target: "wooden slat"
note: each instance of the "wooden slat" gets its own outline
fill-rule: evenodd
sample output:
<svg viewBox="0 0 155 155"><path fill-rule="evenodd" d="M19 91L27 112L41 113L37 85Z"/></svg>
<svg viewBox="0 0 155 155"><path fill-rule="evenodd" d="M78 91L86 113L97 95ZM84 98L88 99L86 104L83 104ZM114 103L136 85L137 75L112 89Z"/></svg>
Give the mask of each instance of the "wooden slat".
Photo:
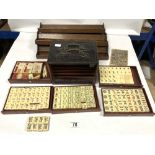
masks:
<svg viewBox="0 0 155 155"><path fill-rule="evenodd" d="M98 47L98 54L108 53L108 47Z"/></svg>
<svg viewBox="0 0 155 155"><path fill-rule="evenodd" d="M38 51L36 55L37 58L40 59L47 59L48 57L48 52L46 51ZM109 57L108 53L98 53L98 56L100 60L108 60L109 58Z"/></svg>
<svg viewBox="0 0 155 155"><path fill-rule="evenodd" d="M51 41L54 41L54 39L46 39L48 40L42 39L36 39L35 43L38 45L49 45L53 42ZM106 41L96 41L96 42L97 46L108 46L108 42ZM77 41L88 41L90 40L82 39L84 40L81 39ZM71 40L69 41L73 41L74 40L75 42L75 39L70 39L67 41ZM91 41L95 41L95 40L92 39Z"/></svg>
<svg viewBox="0 0 155 155"><path fill-rule="evenodd" d="M39 32L43 32L58 33L104 33L105 35L105 30L104 25L49 25L51 24L47 25L49 24L45 25L41 24L40 28L38 30Z"/></svg>
<svg viewBox="0 0 155 155"><path fill-rule="evenodd" d="M48 52L50 47L51 46L38 46L38 51ZM108 51L108 47L98 47L98 53L102 53L100 54L104 53L107 53Z"/></svg>
<svg viewBox="0 0 155 155"><path fill-rule="evenodd" d="M99 54L98 56L100 60L108 60L109 58L109 57L108 53L102 53L104 54Z"/></svg>
<svg viewBox="0 0 155 155"><path fill-rule="evenodd" d="M48 52L50 47L51 46L38 46L38 51L43 51Z"/></svg>
<svg viewBox="0 0 155 155"><path fill-rule="evenodd" d="M98 41L99 40L104 41L108 40L107 39L106 35L102 34L73 34L75 35L71 34L61 34L45 33L39 33L38 35L38 39L52 39L67 40L72 40L70 39L75 40L94 40Z"/></svg>
<svg viewBox="0 0 155 155"><path fill-rule="evenodd" d="M98 53L99 59L103 60L107 60L108 58L108 46L107 37L105 31L104 25L61 25L45 24L41 24L39 30L38 28L38 33L36 41L34 42L38 45L37 58L47 58L48 56L49 47L45 47L48 46L49 46L53 43L51 42L57 40L78 41L96 41L96 42L98 49ZM45 34L45 36L41 36L41 39L38 38L38 36L43 35L41 34Z"/></svg>

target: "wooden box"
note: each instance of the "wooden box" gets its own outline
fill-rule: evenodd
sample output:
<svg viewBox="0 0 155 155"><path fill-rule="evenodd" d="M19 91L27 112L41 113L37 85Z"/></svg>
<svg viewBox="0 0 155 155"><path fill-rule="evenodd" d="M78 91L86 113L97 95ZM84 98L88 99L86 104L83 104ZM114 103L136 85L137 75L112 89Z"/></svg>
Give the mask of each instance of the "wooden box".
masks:
<svg viewBox="0 0 155 155"><path fill-rule="evenodd" d="M102 100L103 104L104 114L106 116L128 116L132 115L139 116L153 115L153 112L150 104L145 91L143 87L136 67L134 66L99 66L99 85L101 88Z"/></svg>
<svg viewBox="0 0 155 155"><path fill-rule="evenodd" d="M7 80L11 83L51 83L51 74L49 66L47 62L41 61L17 61L14 67L9 79Z"/></svg>
<svg viewBox="0 0 155 155"><path fill-rule="evenodd" d="M87 41L95 41L97 45L97 48L99 59L103 60L107 60L109 58L108 51L108 47L107 36L105 32L104 25L48 25L40 24L40 28L38 28L37 38L35 42L37 45L37 53L36 57L39 58L47 58L50 44L55 40L74 41L72 40Z"/></svg>
<svg viewBox="0 0 155 155"><path fill-rule="evenodd" d="M108 66L100 65L99 68L99 85L100 87L104 86L102 87L109 86L133 86L138 87L142 86L140 78L136 67L134 66Z"/></svg>
<svg viewBox="0 0 155 155"><path fill-rule="evenodd" d="M52 98L53 92L53 88L52 88L48 86L37 87L33 86L34 87L11 87L8 94L4 107L2 111L3 114L11 114L34 113L40 113L51 112L51 104L53 97Z"/></svg>
<svg viewBox="0 0 155 155"><path fill-rule="evenodd" d="M53 102L52 109L52 113L60 113L77 112L93 112L100 111L100 109L97 96L96 90L95 86L89 85L83 85L79 86L67 86L69 87L63 86L58 86L54 88ZM72 98L70 97L71 95L72 97ZM64 103L65 105L62 104Z"/></svg>
<svg viewBox="0 0 155 155"><path fill-rule="evenodd" d="M48 86L36 87L11 87L8 94L5 104L2 111L3 114L7 114L34 113L42 113L50 112L54 113L81 112L87 112L100 111L100 109L96 92L96 88L92 85L80 85L76 86L70 86L52 87Z"/></svg>
<svg viewBox="0 0 155 155"><path fill-rule="evenodd" d="M154 115L153 111L150 104L147 96L145 90L141 87L137 88L139 87L103 87L105 88L101 88L101 92L102 96L104 113L105 116L148 116Z"/></svg>
<svg viewBox="0 0 155 155"><path fill-rule="evenodd" d="M79 83L83 84L94 83L96 82L96 75L98 66L98 62L97 51L95 42L91 42L67 41L61 41L57 40L59 41L54 41L51 45L48 58L48 62L50 66L51 70L52 78L52 82L58 84L64 84Z"/></svg>

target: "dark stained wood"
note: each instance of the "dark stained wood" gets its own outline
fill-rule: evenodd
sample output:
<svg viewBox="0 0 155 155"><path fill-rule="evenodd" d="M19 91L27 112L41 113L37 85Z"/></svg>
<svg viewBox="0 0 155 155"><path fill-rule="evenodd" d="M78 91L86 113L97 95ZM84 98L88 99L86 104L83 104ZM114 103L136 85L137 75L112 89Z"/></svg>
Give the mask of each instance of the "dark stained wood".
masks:
<svg viewBox="0 0 155 155"><path fill-rule="evenodd" d="M105 34L105 30L104 25L49 25L51 24L47 25L41 24L40 28L38 30L39 32L52 33L75 33L73 34L80 33L101 33Z"/></svg>
<svg viewBox="0 0 155 155"><path fill-rule="evenodd" d="M0 29L9 21L6 19L1 19L0 22Z"/></svg>
<svg viewBox="0 0 155 155"><path fill-rule="evenodd" d="M49 45L53 42L52 41L56 40L60 40L58 39L36 39L35 43L38 45ZM97 46L100 46L98 47L103 46L108 46L108 42L106 41L97 40L96 42ZM84 40L80 39L77 41L87 41L85 40L87 39L82 39ZM67 39L65 40L69 40L72 41L76 39ZM94 41L92 38L91 41ZM90 40L86 40L88 41L90 41Z"/></svg>
<svg viewBox="0 0 155 155"><path fill-rule="evenodd" d="M53 44L51 44L48 56L48 62L50 66L51 70L52 78L52 82L58 84L66 84L70 83L75 84L84 83L86 84L91 83L95 83L96 81L96 71L98 64L98 59L96 45L94 42L85 42L73 41L73 42L61 40L61 42L57 41L53 42ZM83 58L77 51L80 51L81 47L87 50L84 51L84 52L87 56ZM60 53L62 53L62 50L64 54L64 49L70 49L70 45L71 46L74 52L74 48L76 52L69 53L71 52L65 52L65 55ZM61 48L58 49L58 48L53 45L57 44L59 43L61 44Z"/></svg>
<svg viewBox="0 0 155 155"><path fill-rule="evenodd" d="M99 56L100 54L104 54L108 53L108 47L100 47L96 48L98 49L98 51Z"/></svg>
<svg viewBox="0 0 155 155"><path fill-rule="evenodd" d="M100 60L109 60L109 56L108 53L102 53L104 54L99 54L98 56Z"/></svg>
<svg viewBox="0 0 155 155"><path fill-rule="evenodd" d="M47 59L48 57L49 45L46 46L45 44L45 46L41 45L39 45L38 48L36 56L38 59ZM98 56L100 60L108 60L109 58L108 51L108 47L98 47Z"/></svg>
<svg viewBox="0 0 155 155"><path fill-rule="evenodd" d="M44 52L48 52L50 47L51 46L38 46L38 51L39 51L42 52L40 51ZM98 47L98 54L107 53L108 49L109 48L102 46L104 47Z"/></svg>
<svg viewBox="0 0 155 155"><path fill-rule="evenodd" d="M75 35L71 34L54 34L52 33L48 34L42 33L44 34L39 33L38 35L38 39L46 39L50 40L54 39L61 40L91 40L95 41L93 40L97 41L101 40L102 41L106 41L107 39L105 35L101 34L100 35L96 34L73 34ZM45 37L42 37L43 36Z"/></svg>
<svg viewBox="0 0 155 155"><path fill-rule="evenodd" d="M80 41L95 41L98 48L98 58L101 60L107 60L109 59L108 50L108 45L107 36L105 31L104 24L102 25L64 25L46 24L42 24L41 22L40 27L38 30L37 37L35 41L36 45L37 43L38 48L36 56L38 59L43 58L47 59L48 53L47 54L48 48L44 48L40 46L50 46L54 40L64 40L71 41L75 40ZM44 34L50 35L50 36L43 38L39 38L40 34L41 35Z"/></svg>

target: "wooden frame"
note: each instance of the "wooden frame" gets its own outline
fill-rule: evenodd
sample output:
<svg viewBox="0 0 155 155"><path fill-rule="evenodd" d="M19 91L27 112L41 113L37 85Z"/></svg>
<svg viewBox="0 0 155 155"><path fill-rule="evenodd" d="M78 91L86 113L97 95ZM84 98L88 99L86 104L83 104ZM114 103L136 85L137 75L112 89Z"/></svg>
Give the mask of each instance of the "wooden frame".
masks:
<svg viewBox="0 0 155 155"><path fill-rule="evenodd" d="M24 110L26 109L20 110L5 110L5 106L8 99L11 88L30 88L28 87L10 87L6 100L2 111L3 114L21 114L36 113L51 113L51 102L53 102L53 87L47 86L46 85L45 87L50 87L50 95L49 104L49 108L45 109L33 110ZM37 87L35 88L40 87L44 87L44 86L31 86L33 87Z"/></svg>
<svg viewBox="0 0 155 155"><path fill-rule="evenodd" d="M85 112L96 112L100 111L100 108L97 96L97 94L95 86L93 85L94 96L96 104L96 107L95 108L83 109L52 109L52 113L54 114L65 113L70 113ZM77 85L80 86L88 86L86 85ZM59 86L62 87L66 87L64 86ZM72 87L74 86L70 86L68 87ZM55 86L54 90L56 88ZM53 108L53 103L52 106ZM54 98L53 99L54 101Z"/></svg>
<svg viewBox="0 0 155 155"><path fill-rule="evenodd" d="M100 80L100 72L98 68L98 72L99 82L99 87L114 86L120 86L118 87L123 86L128 86L141 87L142 85L138 72L136 66L108 66L100 65L99 68L100 66L107 67L130 67L131 70L134 83L135 84L121 84L117 83L119 84L113 83L108 83L110 84L106 83L101 83Z"/></svg>
<svg viewBox="0 0 155 155"><path fill-rule="evenodd" d="M148 107L150 111L148 112L107 112L105 111L104 100L102 92L103 86L101 89L102 98L102 102L104 114L104 116L153 116L154 114L151 106L145 91L144 88L140 87L139 88L141 88L144 94ZM139 89L137 88L139 87L134 88L136 87L119 87L121 88L115 87L104 87L104 89Z"/></svg>

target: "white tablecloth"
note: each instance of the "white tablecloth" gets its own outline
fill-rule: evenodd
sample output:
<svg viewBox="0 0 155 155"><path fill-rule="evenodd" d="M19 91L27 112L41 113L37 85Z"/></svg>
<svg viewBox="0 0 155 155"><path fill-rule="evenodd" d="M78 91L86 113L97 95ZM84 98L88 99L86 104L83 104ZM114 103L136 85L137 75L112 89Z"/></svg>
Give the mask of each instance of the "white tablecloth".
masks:
<svg viewBox="0 0 155 155"><path fill-rule="evenodd" d="M20 146L20 150L25 148L27 150L23 150L27 155L32 153L35 154L77 154L104 154L104 151L115 152L110 146L111 145L118 151L122 149L118 146L120 144L126 148L124 149L128 149L123 140L127 138L120 138L124 135L128 137L127 139L129 139L128 135L148 135L153 136L155 133L155 118L150 116L146 117L103 117L103 112L89 112L84 113L55 114L16 114L6 115L0 114L0 149L9 153L13 153L20 154L17 147ZM2 65L0 69L0 108L2 111L10 86L29 86L29 84L9 84L8 79L9 78L13 68L16 61L23 60L31 61L32 60L36 60L36 56L37 46L35 45L36 33L27 33L21 32L19 36L11 48ZM129 36L113 35L108 35L109 47L109 53L112 48L124 49L129 51L129 65L137 66L138 71L141 78L142 83L145 89L153 109L155 112L155 107L154 102L149 90L135 53L130 40ZM36 115L46 115L51 117L50 125L50 129L48 132L40 133L30 133L25 130L27 120L29 116L34 116ZM131 145L133 148L137 143L141 143L141 152L143 150L146 142L140 139L137 140L131 139ZM98 94L99 102L102 108L102 105L100 89L96 83ZM78 122L78 128L73 128L71 122ZM109 60L107 61L100 61L100 64L109 64ZM131 153L132 147L126 153ZM120 152L120 154L124 154L124 152ZM43 84L37 84L38 86ZM6 145L9 144L9 147Z"/></svg>

